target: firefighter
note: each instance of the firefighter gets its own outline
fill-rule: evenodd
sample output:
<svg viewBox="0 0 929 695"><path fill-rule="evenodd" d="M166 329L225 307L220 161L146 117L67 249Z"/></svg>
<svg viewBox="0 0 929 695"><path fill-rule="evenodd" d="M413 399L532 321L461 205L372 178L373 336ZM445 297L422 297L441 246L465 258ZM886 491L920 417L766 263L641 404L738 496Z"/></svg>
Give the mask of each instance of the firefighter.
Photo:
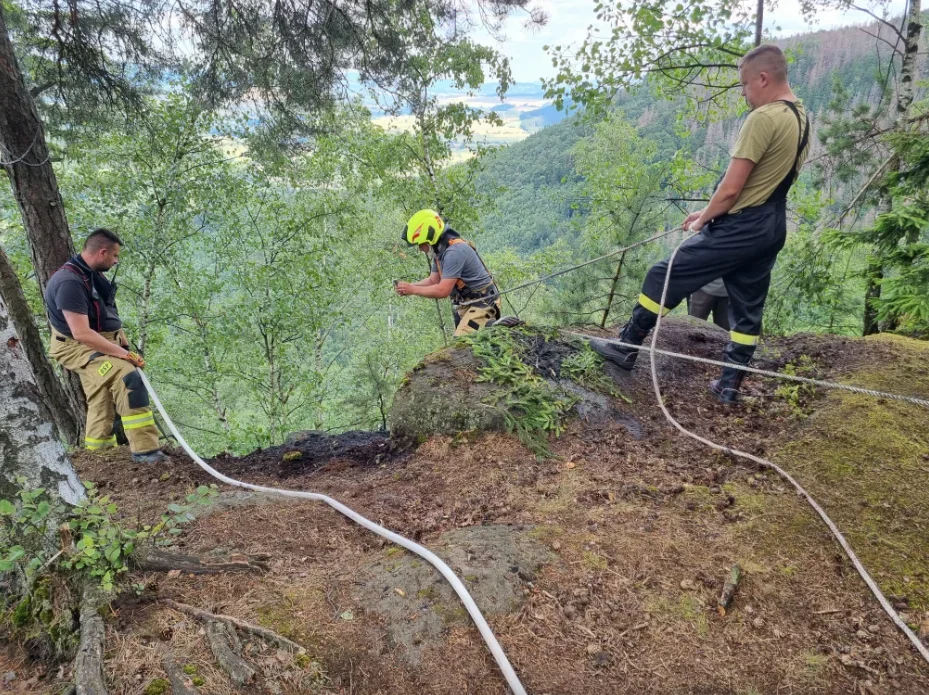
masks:
<svg viewBox="0 0 929 695"><path fill-rule="evenodd" d="M717 278L722 278L729 293L730 339L723 358L728 364L748 365L759 341L763 313L773 266L786 238L786 198L808 152L810 124L806 112L788 84L786 58L779 47L764 44L747 53L741 61L739 72L743 95L752 110L741 129L727 170L706 208L686 216L683 229L702 232L684 242L674 260L664 307L665 314L677 306L684 298ZM624 342L640 346L656 323L669 262L663 261L649 269L636 308L618 336ZM723 404L737 403L745 372L726 366L718 379L710 383L710 389ZM632 370L639 350L596 341L591 344L596 351L626 370Z"/></svg>
<svg viewBox="0 0 929 695"><path fill-rule="evenodd" d="M49 280L45 293L47 312L52 329L51 356L63 366L79 375L88 406L85 440L86 449L95 450L116 446L113 424L116 412L120 415L134 460L143 463L160 463L167 459L159 445L159 435L149 401L149 397L138 371L145 365L142 357L131 350L115 304L116 286L103 275L118 263L122 242L114 232L101 228L92 232L86 239L81 253L68 260Z"/></svg>
<svg viewBox="0 0 929 695"><path fill-rule="evenodd" d="M433 252L429 278L413 283L395 282L395 290L400 296L414 295L438 299L451 297L455 324L455 337L474 332L500 319L500 298L492 277L472 243L461 238L459 234L447 226L439 214L433 210L425 209L413 214L403 231L403 238L409 245L416 245L425 253Z"/></svg>

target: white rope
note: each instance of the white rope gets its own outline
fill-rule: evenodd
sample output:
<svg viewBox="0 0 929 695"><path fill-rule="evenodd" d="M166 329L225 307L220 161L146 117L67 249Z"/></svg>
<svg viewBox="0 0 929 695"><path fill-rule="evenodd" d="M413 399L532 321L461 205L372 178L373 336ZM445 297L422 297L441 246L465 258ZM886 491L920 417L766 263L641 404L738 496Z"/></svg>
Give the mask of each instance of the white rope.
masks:
<svg viewBox="0 0 929 695"><path fill-rule="evenodd" d="M361 526L390 541L418 555L434 566L450 584L467 610L496 661L513 695L527 695L525 690L503 650L467 589L445 562L428 549L373 522L332 498L323 494L249 484L224 475L210 466L194 452L174 424L144 372L138 370L142 380L169 429L189 456L208 474L226 484L255 491L323 502Z"/></svg>
<svg viewBox="0 0 929 695"><path fill-rule="evenodd" d="M828 389L838 389L882 399L894 400L913 404L929 408L929 400L916 397L892 393L856 386L767 370L729 362L650 347L644 345L640 346L611 338L604 338L562 329L563 334L588 341L595 340L637 350L709 365L731 368L741 371L782 380L804 383Z"/></svg>
<svg viewBox="0 0 929 695"><path fill-rule="evenodd" d="M658 382L656 358L657 350L656 346L663 312L671 276L672 264L683 242L675 248L669 259L664 285L660 302L658 316L651 340L650 363L652 381L659 406L667 420L682 433L714 449L755 462L763 467L773 470L792 485L821 518L847 555L853 565L883 609L899 629L903 632L925 661L929 664L929 651L916 634L904 623L860 561L843 535L824 510L790 474L769 460L713 442L683 427L669 412L664 402ZM729 368L737 365L725 363ZM776 375L782 377L788 375Z"/></svg>
<svg viewBox="0 0 929 695"><path fill-rule="evenodd" d="M501 296L536 285L551 279L628 251L668 236L682 230L681 226L655 235L627 246L615 250L581 263L571 266L502 291L498 291L494 294L465 302L457 303L458 307L466 306L495 299Z"/></svg>

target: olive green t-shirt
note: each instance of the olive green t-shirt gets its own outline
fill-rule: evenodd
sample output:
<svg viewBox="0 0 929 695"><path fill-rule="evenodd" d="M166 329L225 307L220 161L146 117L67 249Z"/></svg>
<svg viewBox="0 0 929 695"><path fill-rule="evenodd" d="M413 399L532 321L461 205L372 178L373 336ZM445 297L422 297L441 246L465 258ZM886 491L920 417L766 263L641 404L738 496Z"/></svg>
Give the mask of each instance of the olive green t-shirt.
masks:
<svg viewBox="0 0 929 695"><path fill-rule="evenodd" d="M760 205L767 201L779 184L791 170L802 135L798 128L798 121L792 110L785 103L778 101L759 107L750 113L741 129L731 158L750 159L755 165L730 213L734 213L744 208ZM806 130L806 111L799 101L795 103L800 115L800 126ZM809 150L809 137L807 144L800 156L797 166L798 171L802 167Z"/></svg>

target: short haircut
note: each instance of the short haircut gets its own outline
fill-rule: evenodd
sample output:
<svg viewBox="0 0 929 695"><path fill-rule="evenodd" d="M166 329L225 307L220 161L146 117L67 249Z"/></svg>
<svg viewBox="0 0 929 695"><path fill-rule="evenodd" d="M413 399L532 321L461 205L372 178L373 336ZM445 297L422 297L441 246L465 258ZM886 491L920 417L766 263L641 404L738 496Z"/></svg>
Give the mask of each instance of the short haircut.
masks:
<svg viewBox="0 0 929 695"><path fill-rule="evenodd" d="M117 234L105 228L97 228L86 239L83 246L83 250L94 252L117 245L123 246L123 242Z"/></svg>
<svg viewBox="0 0 929 695"><path fill-rule="evenodd" d="M748 52L741 61L740 68L744 68L750 64L757 73L766 72L775 82L787 82L787 61L783 52L777 45L766 44L757 47Z"/></svg>

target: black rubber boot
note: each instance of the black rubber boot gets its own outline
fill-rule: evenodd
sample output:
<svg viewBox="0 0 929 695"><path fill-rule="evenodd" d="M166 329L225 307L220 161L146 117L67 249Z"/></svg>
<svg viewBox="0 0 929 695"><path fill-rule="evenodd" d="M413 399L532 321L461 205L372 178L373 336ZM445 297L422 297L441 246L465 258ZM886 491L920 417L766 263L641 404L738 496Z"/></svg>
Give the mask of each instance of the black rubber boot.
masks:
<svg viewBox="0 0 929 695"><path fill-rule="evenodd" d="M739 402L741 393L740 389L746 372L725 366L722 371L720 378L711 382L709 386L710 391L716 396L720 403L727 405L734 405Z"/></svg>
<svg viewBox="0 0 929 695"><path fill-rule="evenodd" d="M640 305L637 305L632 316L619 333L618 340L635 345L642 345L645 339L657 321L657 315L649 311ZM626 370L632 371L639 353L637 349L618 345L602 340L590 340L590 345L593 350L618 366Z"/></svg>
<svg viewBox="0 0 929 695"><path fill-rule="evenodd" d="M718 400L725 405L734 405L740 401L740 389L746 373L739 369L724 367L719 379L710 383L709 388L712 393L717 396ZM725 362L738 365L749 366L756 349L755 345L747 345L731 342L727 346L724 357Z"/></svg>

